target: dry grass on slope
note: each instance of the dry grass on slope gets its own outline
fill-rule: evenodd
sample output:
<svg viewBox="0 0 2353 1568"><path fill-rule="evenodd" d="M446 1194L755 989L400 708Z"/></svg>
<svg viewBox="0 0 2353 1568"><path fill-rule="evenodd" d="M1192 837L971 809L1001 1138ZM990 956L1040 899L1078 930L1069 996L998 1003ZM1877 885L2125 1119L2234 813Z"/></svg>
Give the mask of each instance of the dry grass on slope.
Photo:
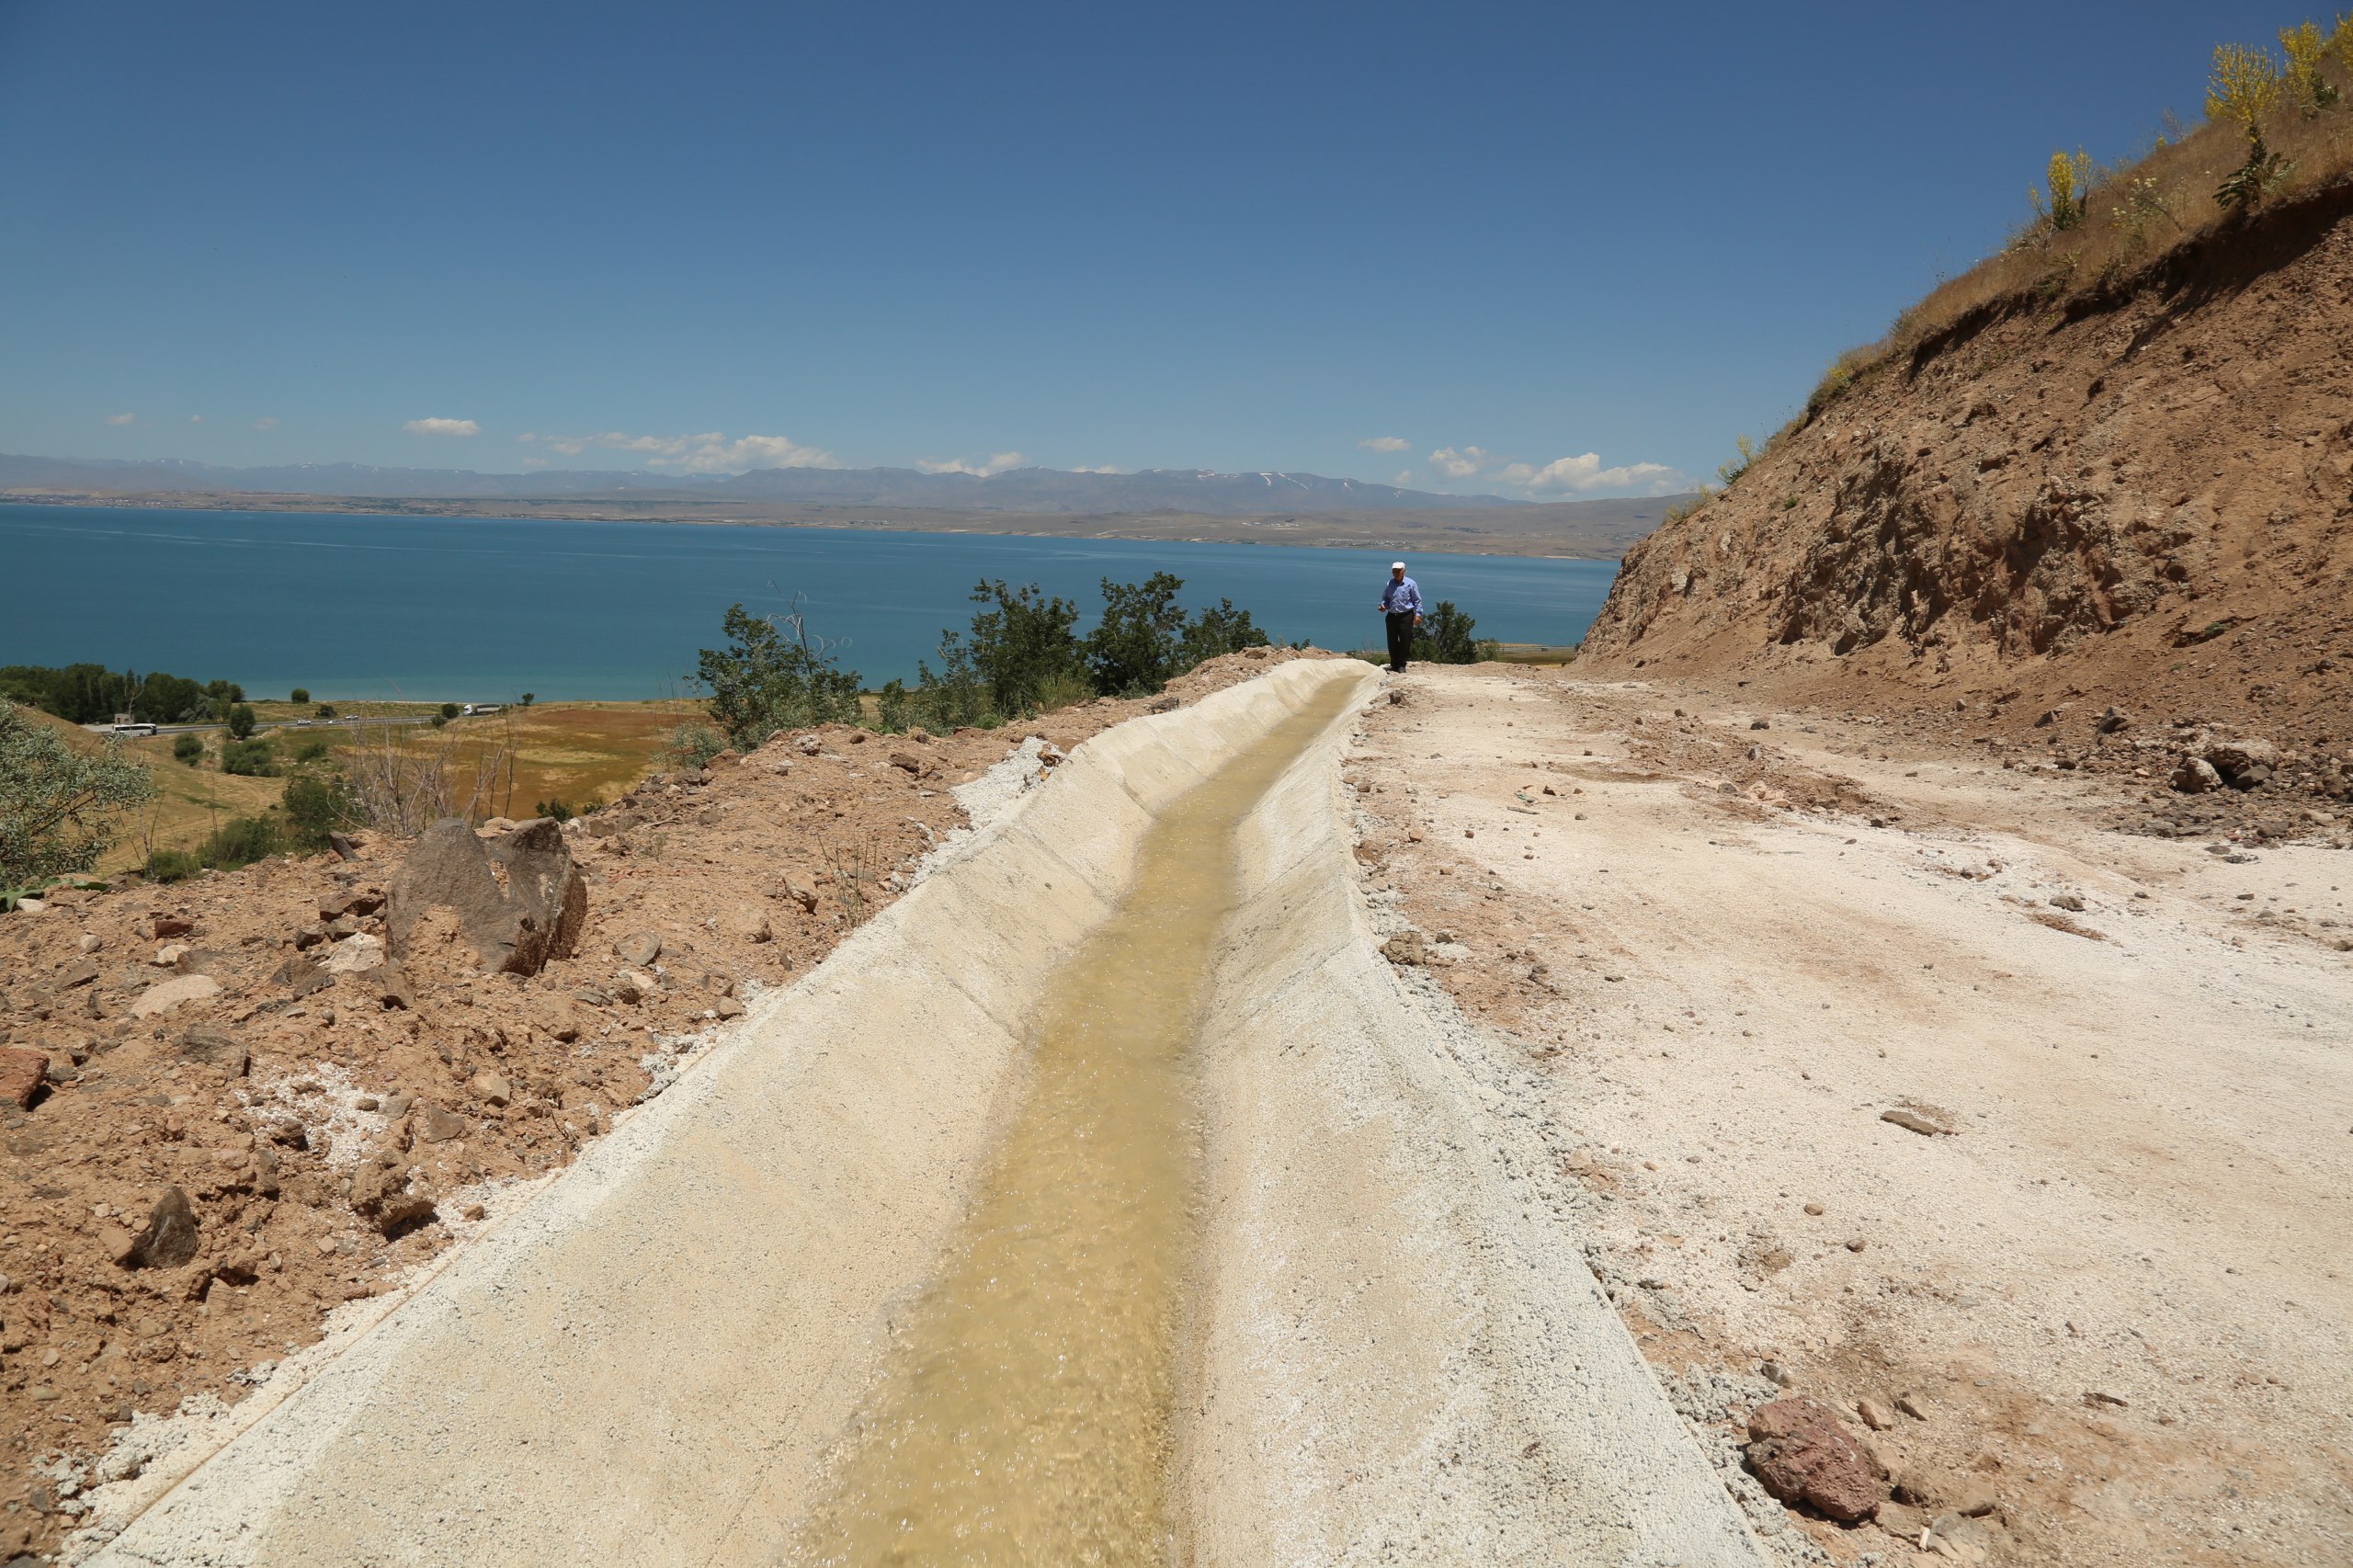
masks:
<svg viewBox="0 0 2353 1568"><path fill-rule="evenodd" d="M2282 31L2280 54L2228 44L2218 47L2204 122L2160 141L2139 158L2101 169L2081 154L2054 153L2043 188L2029 193L2037 211L2001 251L1938 287L1901 316L1884 338L1839 357L1811 396L1802 424L1882 365L1917 361L1957 331L2009 311L2084 294L2129 292L2181 250L2241 223L2255 211L2305 198L2353 176L2353 16L2326 30L2310 21ZM2248 200L2227 206L2217 197L2233 176L2249 169L2256 147L2271 160L2256 168Z"/></svg>

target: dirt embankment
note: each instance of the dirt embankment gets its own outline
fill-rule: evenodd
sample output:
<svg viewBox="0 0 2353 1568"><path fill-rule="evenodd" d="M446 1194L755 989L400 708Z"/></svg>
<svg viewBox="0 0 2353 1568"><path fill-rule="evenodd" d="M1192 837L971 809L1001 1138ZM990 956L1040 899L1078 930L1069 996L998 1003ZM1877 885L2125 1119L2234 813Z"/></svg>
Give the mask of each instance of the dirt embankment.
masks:
<svg viewBox="0 0 2353 1568"><path fill-rule="evenodd" d="M574 949L530 976L487 972L459 945L417 939L398 964L381 964L405 845L362 841L358 859L281 859L164 888L121 879L107 892L66 892L0 921L0 1058L16 1074L0 1104L0 1555L51 1548L81 1513L74 1458L100 1451L134 1412L169 1413L192 1397L234 1403L345 1302L380 1294L480 1222L511 1187L564 1166L620 1112L666 1087L681 1058L741 1013L751 994L801 975L903 888L906 869L966 819L951 791L1039 736L1052 756L1154 704L1100 699L1002 730L916 739L829 726L780 737L751 756L643 780L607 812L569 824L563 840L586 887L586 916ZM1260 649L1205 665L1154 702L1188 702L1300 653ZM405 1193L384 1191L392 1160L406 1172Z"/></svg>
<svg viewBox="0 0 2353 1568"><path fill-rule="evenodd" d="M2353 734L2353 187L2339 185L2202 237L2141 274L2086 295L1996 300L1879 368L1775 443L1726 492L1634 548L1585 647L1597 674L1736 675L1796 699L1905 712L2075 761L2125 758L2168 781L2186 757L2210 761L2214 777L2192 771L2178 794L2192 801L2227 785L2256 791L2233 820L2267 821L2265 804L2347 795L2344 758ZM2248 737L2277 749L2252 779L2211 748Z"/></svg>

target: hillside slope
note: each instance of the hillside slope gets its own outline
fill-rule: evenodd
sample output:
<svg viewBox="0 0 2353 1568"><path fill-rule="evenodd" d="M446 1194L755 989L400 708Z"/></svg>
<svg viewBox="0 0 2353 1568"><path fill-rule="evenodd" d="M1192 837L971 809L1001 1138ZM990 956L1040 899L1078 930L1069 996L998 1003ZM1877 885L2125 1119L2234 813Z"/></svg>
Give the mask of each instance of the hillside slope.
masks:
<svg viewBox="0 0 2353 1568"><path fill-rule="evenodd" d="M2084 744L2111 704L2143 734L2171 720L2315 746L2353 733L2353 187L2341 182L2200 236L2140 272L2072 297L2018 293L1980 306L1883 365L1780 438L1722 494L1633 548L1585 648L1601 668L1695 675L1722 671L1819 698L1948 696L1978 724L2046 727Z"/></svg>

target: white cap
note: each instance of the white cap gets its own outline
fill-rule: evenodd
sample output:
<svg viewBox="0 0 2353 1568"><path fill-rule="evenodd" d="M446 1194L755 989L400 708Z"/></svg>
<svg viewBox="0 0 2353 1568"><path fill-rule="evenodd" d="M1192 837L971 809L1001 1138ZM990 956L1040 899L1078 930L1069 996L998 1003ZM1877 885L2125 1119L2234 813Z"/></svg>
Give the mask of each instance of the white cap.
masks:
<svg viewBox="0 0 2353 1568"><path fill-rule="evenodd" d="M1405 569L1405 562L1402 561L1392 562L1392 570L1402 570Z"/></svg>

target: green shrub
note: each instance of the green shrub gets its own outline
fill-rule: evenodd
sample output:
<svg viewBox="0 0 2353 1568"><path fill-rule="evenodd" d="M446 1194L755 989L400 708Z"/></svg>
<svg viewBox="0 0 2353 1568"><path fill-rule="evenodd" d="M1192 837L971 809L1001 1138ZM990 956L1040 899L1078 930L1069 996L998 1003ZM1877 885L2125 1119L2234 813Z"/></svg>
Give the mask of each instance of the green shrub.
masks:
<svg viewBox="0 0 2353 1568"><path fill-rule="evenodd" d="M1154 573L1142 584L1116 584L1107 577L1100 584L1105 605L1101 619L1083 642L1088 669L1097 694L1119 697L1157 694L1177 672L1187 621L1176 597L1183 580L1165 571Z"/></svg>
<svg viewBox="0 0 2353 1568"><path fill-rule="evenodd" d="M35 881L89 869L116 839L123 812L152 798L154 787L148 768L124 758L117 743L92 756L75 752L53 728L28 721L14 703L0 699L0 886L16 887Z"/></svg>
<svg viewBox="0 0 2353 1568"><path fill-rule="evenodd" d="M251 738L257 725L256 714L249 704L240 702L230 705L224 716L230 736L234 740L243 742Z"/></svg>
<svg viewBox="0 0 2353 1568"><path fill-rule="evenodd" d="M176 882L194 875L203 867L194 853L174 849L160 849L153 852L144 869L144 874L150 881L162 883Z"/></svg>
<svg viewBox="0 0 2353 1568"><path fill-rule="evenodd" d="M529 708L536 702L536 694L529 692L525 692L520 695L519 701L520 705L525 708Z"/></svg>
<svg viewBox="0 0 2353 1568"><path fill-rule="evenodd" d="M444 702L439 709L439 716L445 720L453 720L460 716L462 711L461 705L454 702Z"/></svg>
<svg viewBox="0 0 2353 1568"><path fill-rule="evenodd" d="M437 712L430 717L430 725L437 730L444 728L449 722L449 717Z"/></svg>
<svg viewBox="0 0 2353 1568"><path fill-rule="evenodd" d="M550 818L560 823L569 821L577 813L559 799L539 801L535 808L536 815L542 818Z"/></svg>
<svg viewBox="0 0 2353 1568"><path fill-rule="evenodd" d="M2052 153L2047 167L2048 201L2041 192L2030 188L2029 196L2037 213L2056 232L2075 228L2084 221L2093 176L2092 164L2088 154L2080 151L2072 156L2062 151Z"/></svg>
<svg viewBox="0 0 2353 1568"><path fill-rule="evenodd" d="M218 827L196 851L198 860L205 867L224 870L235 869L284 851L284 835L278 822L267 817L235 817Z"/></svg>
<svg viewBox="0 0 2353 1568"><path fill-rule="evenodd" d="M1183 635L1180 662L1188 670L1210 660L1247 648L1269 646L1270 638L1254 623L1249 611L1234 608L1230 598L1222 598L1216 607L1203 608L1188 625Z"/></svg>
<svg viewBox="0 0 2353 1568"><path fill-rule="evenodd" d="M328 756L330 749L329 744L324 739L315 737L304 741L297 751L293 760L299 765L322 760Z"/></svg>
<svg viewBox="0 0 2353 1568"><path fill-rule="evenodd" d="M1442 664L1471 664L1494 655L1499 645L1473 637L1474 619L1461 612L1451 601L1441 600L1432 607L1414 633L1410 657L1425 662Z"/></svg>
<svg viewBox="0 0 2353 1568"><path fill-rule="evenodd" d="M679 725L673 733L667 750L673 767L684 768L702 768L713 757L729 747L727 738L708 724L690 722Z"/></svg>
<svg viewBox="0 0 2353 1568"><path fill-rule="evenodd" d="M291 689L289 701L297 705L310 703L311 696L307 688L298 687Z"/></svg>
<svg viewBox="0 0 2353 1568"><path fill-rule="evenodd" d="M316 853L327 848L329 833L358 824L362 819L360 805L347 779L338 773L300 773L289 781L282 802L286 826L285 835L290 847L301 853Z"/></svg>
<svg viewBox="0 0 2353 1568"><path fill-rule="evenodd" d="M710 694L705 706L738 750L749 752L780 730L832 722L862 722L857 672L840 667L827 641L811 636L800 608L778 617L753 617L739 602L728 609L722 624L730 642L724 650L701 650L698 675Z"/></svg>
<svg viewBox="0 0 2353 1568"><path fill-rule="evenodd" d="M267 740L240 741L233 740L222 745L222 770L227 774L249 777L274 777L278 774L272 744Z"/></svg>
<svg viewBox="0 0 2353 1568"><path fill-rule="evenodd" d="M197 766L205 754L205 744L200 737L193 733L183 733L176 737L173 745L173 756L178 762L189 767Z"/></svg>
<svg viewBox="0 0 2353 1568"><path fill-rule="evenodd" d="M337 715L336 710L333 704L322 703L315 709L314 717L323 720L334 720Z"/></svg>

